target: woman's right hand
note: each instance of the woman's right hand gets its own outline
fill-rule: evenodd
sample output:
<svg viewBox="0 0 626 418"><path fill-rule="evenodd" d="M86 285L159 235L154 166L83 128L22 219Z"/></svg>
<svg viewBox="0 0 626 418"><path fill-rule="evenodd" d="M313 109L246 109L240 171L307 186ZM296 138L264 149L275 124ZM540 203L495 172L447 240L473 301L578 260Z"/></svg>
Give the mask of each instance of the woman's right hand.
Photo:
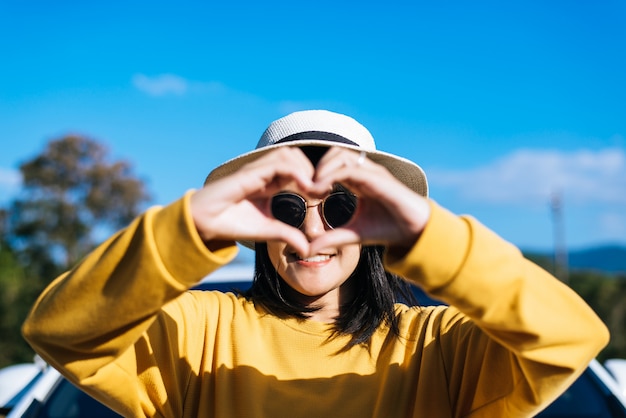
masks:
<svg viewBox="0 0 626 418"><path fill-rule="evenodd" d="M283 147L270 152L254 161L243 166L233 174L210 183L194 193L191 197L191 214L201 238L208 243L212 241L234 241L238 240L261 241L280 240L286 242L303 255L308 253L309 242L301 231L275 219L271 214L269 202L272 196L290 184L294 184L304 190L310 189L315 167L299 148Z"/></svg>

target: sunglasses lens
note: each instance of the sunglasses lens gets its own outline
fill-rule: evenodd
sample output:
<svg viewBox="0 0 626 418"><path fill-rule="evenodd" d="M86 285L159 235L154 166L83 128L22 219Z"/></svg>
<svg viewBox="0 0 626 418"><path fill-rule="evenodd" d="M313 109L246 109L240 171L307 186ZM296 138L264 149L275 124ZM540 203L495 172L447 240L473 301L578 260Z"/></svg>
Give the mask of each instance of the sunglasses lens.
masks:
<svg viewBox="0 0 626 418"><path fill-rule="evenodd" d="M334 228L342 226L349 222L353 215L356 209L357 201L356 196L345 192L336 192L328 196L325 201L323 209L325 220L330 227Z"/></svg>
<svg viewBox="0 0 626 418"><path fill-rule="evenodd" d="M306 203L297 195L290 193L280 193L272 197L271 204L271 211L274 218L289 225L297 228L303 223L306 211Z"/></svg>

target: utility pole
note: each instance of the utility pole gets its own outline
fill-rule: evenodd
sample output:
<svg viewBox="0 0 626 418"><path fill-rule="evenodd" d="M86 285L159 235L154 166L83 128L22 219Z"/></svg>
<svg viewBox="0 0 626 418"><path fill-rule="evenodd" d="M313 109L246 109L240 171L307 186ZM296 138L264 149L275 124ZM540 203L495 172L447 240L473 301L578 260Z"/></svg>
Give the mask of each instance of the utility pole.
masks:
<svg viewBox="0 0 626 418"><path fill-rule="evenodd" d="M554 258L554 273L556 277L566 284L569 280L568 254L565 237L565 230L563 212L563 204L561 194L558 192L553 192L550 202L552 216L553 230Z"/></svg>

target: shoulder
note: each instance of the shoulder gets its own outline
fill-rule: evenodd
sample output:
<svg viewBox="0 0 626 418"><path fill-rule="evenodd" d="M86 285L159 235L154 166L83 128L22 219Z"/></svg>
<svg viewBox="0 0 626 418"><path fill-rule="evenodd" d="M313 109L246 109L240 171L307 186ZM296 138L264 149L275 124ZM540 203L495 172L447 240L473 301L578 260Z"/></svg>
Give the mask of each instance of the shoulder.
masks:
<svg viewBox="0 0 626 418"><path fill-rule="evenodd" d="M255 310L254 304L243 296L232 292L223 292L215 290L189 290L180 295L180 296L167 304L163 308L163 312L168 315L186 319L187 320L213 318L220 318L220 320L224 320L229 317L233 317L238 314L251 313Z"/></svg>

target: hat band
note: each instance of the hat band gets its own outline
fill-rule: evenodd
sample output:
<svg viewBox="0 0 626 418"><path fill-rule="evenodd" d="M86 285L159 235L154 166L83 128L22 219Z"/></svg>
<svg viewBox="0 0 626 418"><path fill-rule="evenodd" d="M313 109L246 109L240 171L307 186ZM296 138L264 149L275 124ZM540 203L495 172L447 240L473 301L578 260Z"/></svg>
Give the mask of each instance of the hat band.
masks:
<svg viewBox="0 0 626 418"><path fill-rule="evenodd" d="M340 135L328 132L320 131L306 131L304 132L300 132L290 135L275 142L275 144L294 141L301 140L321 140L333 142L337 142L356 146L360 145Z"/></svg>

